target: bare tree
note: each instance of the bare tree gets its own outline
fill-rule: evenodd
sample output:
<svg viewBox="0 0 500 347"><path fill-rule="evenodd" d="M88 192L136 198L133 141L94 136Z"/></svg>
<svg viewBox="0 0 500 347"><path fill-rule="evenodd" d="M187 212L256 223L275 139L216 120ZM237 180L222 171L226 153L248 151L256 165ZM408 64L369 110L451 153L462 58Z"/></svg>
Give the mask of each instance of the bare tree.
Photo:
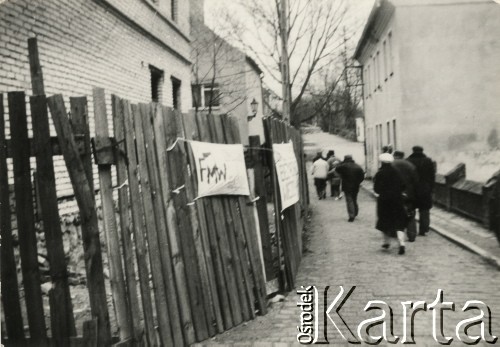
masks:
<svg viewBox="0 0 500 347"><path fill-rule="evenodd" d="M227 33L256 58L260 65L264 67L266 75L281 84L285 82L281 72L284 66L288 65L289 73L290 111L292 123L297 126L300 121L296 112L298 105L307 92L315 73L331 62L333 56L338 56L337 50L343 45L343 36L338 34L346 16L347 9L346 0L276 0L272 1L264 0L239 0L238 4L248 15L243 17L251 20L242 20L228 13L224 16L224 23L221 23L221 30ZM286 40L286 51L282 50L283 36ZM286 19L282 17L285 8ZM286 30L286 35L282 35L282 30ZM288 55L283 57L283 52Z"/></svg>

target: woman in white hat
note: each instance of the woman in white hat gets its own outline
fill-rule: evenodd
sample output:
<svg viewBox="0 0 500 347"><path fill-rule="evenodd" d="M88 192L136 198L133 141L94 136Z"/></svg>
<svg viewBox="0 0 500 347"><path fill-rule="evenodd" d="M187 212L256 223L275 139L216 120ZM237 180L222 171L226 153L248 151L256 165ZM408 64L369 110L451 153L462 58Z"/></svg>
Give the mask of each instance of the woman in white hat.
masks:
<svg viewBox="0 0 500 347"><path fill-rule="evenodd" d="M404 183L399 173L391 164L394 159L391 153L384 153L379 156L381 166L374 178L374 191L378 194L377 205L377 215L378 219L375 228L383 232L384 240L382 247L387 250L390 246L391 238L397 238L399 242L399 255L405 254L405 233L404 231L408 224L408 220L403 201Z"/></svg>

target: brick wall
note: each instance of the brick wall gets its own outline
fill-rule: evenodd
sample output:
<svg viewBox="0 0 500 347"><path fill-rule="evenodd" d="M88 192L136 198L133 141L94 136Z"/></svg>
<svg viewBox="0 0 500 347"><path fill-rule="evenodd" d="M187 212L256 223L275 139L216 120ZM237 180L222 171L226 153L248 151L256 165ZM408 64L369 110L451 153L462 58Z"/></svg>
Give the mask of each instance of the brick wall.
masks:
<svg viewBox="0 0 500 347"><path fill-rule="evenodd" d="M119 8L112 6L115 1L101 0L45 0L41 1L19 0L9 0L0 4L0 92L23 90L30 96L31 84L27 52L27 38L37 36L39 51L47 95L62 93L69 104L69 96L88 96L91 133L94 131L91 96L93 87L102 87L106 90L108 113L111 114L110 94L114 93L135 102L151 102L150 64L164 71L164 84L161 89L161 103L172 106L171 75L181 81L181 108L185 113L191 105L189 46L189 6L183 5L178 7L178 24L173 24L155 13L155 8L144 0L119 0ZM72 188L66 173L65 165L61 158L57 158L55 166L59 196L71 194ZM7 120L6 125L8 135L9 124ZM7 100L4 94L4 105Z"/></svg>

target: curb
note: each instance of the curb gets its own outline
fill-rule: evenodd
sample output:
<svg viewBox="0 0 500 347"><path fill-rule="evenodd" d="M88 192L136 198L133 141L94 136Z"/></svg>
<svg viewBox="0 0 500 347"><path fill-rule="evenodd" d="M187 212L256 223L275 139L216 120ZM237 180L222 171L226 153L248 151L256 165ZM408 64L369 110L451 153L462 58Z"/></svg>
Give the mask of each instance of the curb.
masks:
<svg viewBox="0 0 500 347"><path fill-rule="evenodd" d="M478 255L491 265L495 267L500 272L500 258L497 257L486 251L480 247L442 228L431 224L429 229L431 229L444 238L465 249L473 253ZM375 198L375 194L373 190L362 185L361 188L369 193ZM418 218L415 219L418 221Z"/></svg>

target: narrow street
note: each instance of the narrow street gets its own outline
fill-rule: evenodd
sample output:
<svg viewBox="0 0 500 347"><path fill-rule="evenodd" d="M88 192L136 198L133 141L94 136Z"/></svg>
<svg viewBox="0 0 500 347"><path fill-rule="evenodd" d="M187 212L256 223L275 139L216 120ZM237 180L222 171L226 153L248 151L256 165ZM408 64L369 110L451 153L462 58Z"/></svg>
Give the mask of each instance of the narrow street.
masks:
<svg viewBox="0 0 500 347"><path fill-rule="evenodd" d="M444 335L454 337L453 345L462 345L455 335L455 327L463 319L475 316L478 311L462 312L462 308L467 300L481 300L491 308L492 333L500 336L500 277L497 270L477 256L448 241L432 231L425 237L418 237L415 243L407 243L407 253L402 256L397 254L396 240L387 252L381 248L381 233L375 229L375 199L363 188L359 194L360 216L352 223L348 223L344 199L336 201L332 198L318 202L310 182L312 218L308 250L304 255L297 279L297 287L315 285L321 294L325 286L330 286L328 301L332 302L342 285L347 292L353 286L357 287L340 312L352 331L356 332L358 324L365 319L376 316L377 311L367 313L363 310L369 300L384 300L394 311L394 335L402 336L403 325L402 302L424 300L428 305L435 301L438 289L443 289L445 301L455 302L455 312L444 311ZM298 295L292 290L282 303L276 303L267 315L235 328L199 345L250 346L280 346L299 345L296 341L300 310L297 306ZM439 345L432 337L432 311L418 313L414 321L416 346L434 346ZM330 322L328 329L329 342L333 345L349 345L339 334ZM478 331L477 327L470 328L470 335ZM375 327L372 336L379 332ZM489 345L481 341L479 345ZM381 345L388 344L383 340Z"/></svg>

